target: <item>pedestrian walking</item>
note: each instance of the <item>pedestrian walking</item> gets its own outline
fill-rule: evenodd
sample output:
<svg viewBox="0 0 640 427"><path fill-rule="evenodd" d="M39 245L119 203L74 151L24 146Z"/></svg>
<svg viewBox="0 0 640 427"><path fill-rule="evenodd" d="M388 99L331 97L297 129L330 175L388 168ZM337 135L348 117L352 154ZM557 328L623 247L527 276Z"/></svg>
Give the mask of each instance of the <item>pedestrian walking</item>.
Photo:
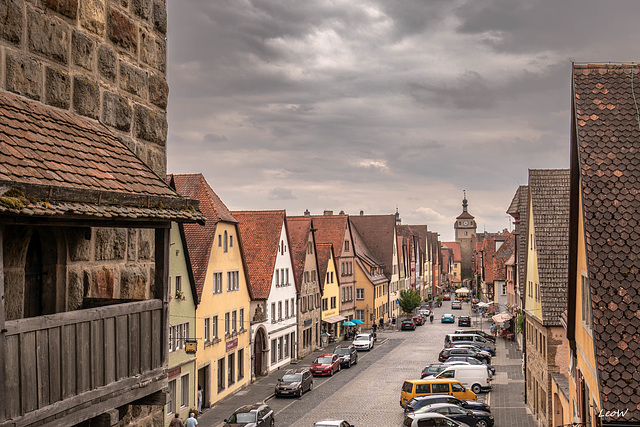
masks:
<svg viewBox="0 0 640 427"><path fill-rule="evenodd" d="M379 326L380 330L383 330L384 328L384 322L383 318L380 318L379 322Z"/></svg>
<svg viewBox="0 0 640 427"><path fill-rule="evenodd" d="M183 422L180 418L180 414L178 413L176 413L174 419L172 419L169 425L169 427L184 427L184 423Z"/></svg>
<svg viewBox="0 0 640 427"><path fill-rule="evenodd" d="M195 417L195 413L191 412L190 415L190 416L185 422L185 427L194 427L198 425L198 421L197 420Z"/></svg>
<svg viewBox="0 0 640 427"><path fill-rule="evenodd" d="M197 408L198 414L201 414L202 413L203 393L201 385L198 385L197 398Z"/></svg>

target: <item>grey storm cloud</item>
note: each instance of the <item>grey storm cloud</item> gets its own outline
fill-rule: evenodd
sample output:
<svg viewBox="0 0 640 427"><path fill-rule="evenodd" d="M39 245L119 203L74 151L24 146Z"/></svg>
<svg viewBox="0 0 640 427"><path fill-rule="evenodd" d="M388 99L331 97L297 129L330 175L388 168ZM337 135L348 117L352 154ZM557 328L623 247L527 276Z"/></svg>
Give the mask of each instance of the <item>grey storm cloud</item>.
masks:
<svg viewBox="0 0 640 427"><path fill-rule="evenodd" d="M230 209L281 209L300 214L307 208L316 214L328 209L350 213L394 213L396 205L407 224L423 222L449 239L453 217L459 215L462 190L466 188L472 214L489 232L507 227L505 211L518 185L526 183L528 168L568 167L571 61L630 61L640 59L640 46L630 34L637 15L637 0L360 0L328 0L306 1L284 0L168 0L168 72L169 90L168 172L178 173L202 172Z"/></svg>

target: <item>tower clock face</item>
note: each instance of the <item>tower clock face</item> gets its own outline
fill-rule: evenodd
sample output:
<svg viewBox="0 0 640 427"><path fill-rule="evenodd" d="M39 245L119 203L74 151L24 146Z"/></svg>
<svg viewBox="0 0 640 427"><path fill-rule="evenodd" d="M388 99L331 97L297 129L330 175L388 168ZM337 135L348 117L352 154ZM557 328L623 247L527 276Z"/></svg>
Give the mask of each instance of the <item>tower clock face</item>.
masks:
<svg viewBox="0 0 640 427"><path fill-rule="evenodd" d="M464 226L468 226L469 225L469 221L468 220L464 220L463 223Z"/></svg>

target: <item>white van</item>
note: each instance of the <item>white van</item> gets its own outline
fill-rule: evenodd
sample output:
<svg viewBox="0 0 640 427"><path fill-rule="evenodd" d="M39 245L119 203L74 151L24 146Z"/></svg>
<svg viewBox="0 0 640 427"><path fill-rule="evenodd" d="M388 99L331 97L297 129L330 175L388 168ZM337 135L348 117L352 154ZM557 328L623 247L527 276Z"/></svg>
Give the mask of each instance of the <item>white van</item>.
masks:
<svg viewBox="0 0 640 427"><path fill-rule="evenodd" d="M488 368L483 365L454 365L447 368L432 378L454 379L459 381L463 386L477 394L483 390L491 389L491 375Z"/></svg>
<svg viewBox="0 0 640 427"><path fill-rule="evenodd" d="M444 347L449 348L453 343L462 342L474 342L480 344L484 347L490 348L495 352L495 345L493 342L489 341L478 335L472 334L446 334L444 342Z"/></svg>

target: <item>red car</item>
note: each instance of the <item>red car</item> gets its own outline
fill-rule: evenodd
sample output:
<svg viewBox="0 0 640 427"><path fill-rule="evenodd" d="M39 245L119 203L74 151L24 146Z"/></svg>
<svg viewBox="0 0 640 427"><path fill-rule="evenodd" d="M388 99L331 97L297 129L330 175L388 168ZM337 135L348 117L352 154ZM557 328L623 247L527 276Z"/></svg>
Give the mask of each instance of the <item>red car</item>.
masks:
<svg viewBox="0 0 640 427"><path fill-rule="evenodd" d="M417 316L413 316L412 319L417 326L420 326L424 324L424 318L420 315L415 315Z"/></svg>
<svg viewBox="0 0 640 427"><path fill-rule="evenodd" d="M339 355L330 353L320 355L315 359L311 366L311 371L314 376L323 375L327 375L332 376L336 372L340 371L340 360Z"/></svg>
<svg viewBox="0 0 640 427"><path fill-rule="evenodd" d="M450 294L444 294L443 296L443 300L447 301L451 300L451 298Z"/></svg>

